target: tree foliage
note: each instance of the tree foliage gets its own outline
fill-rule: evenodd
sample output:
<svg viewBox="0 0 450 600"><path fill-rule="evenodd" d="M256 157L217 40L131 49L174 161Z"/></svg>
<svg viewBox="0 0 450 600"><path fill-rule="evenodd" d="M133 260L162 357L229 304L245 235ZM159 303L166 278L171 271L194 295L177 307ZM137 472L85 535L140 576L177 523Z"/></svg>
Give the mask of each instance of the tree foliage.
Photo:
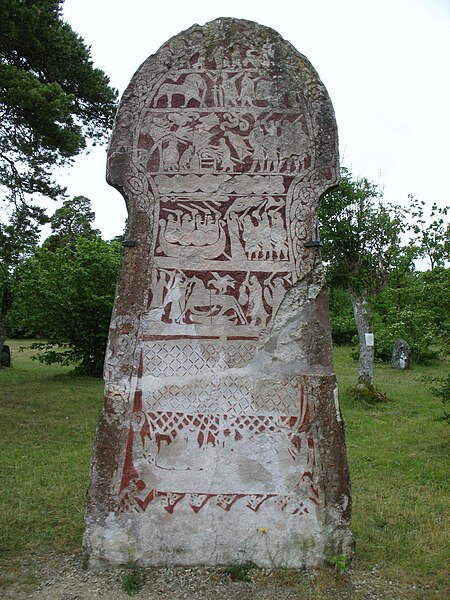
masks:
<svg viewBox="0 0 450 600"><path fill-rule="evenodd" d="M417 199L413 196L409 194L408 198L410 203L410 212L413 222L410 228L413 233L413 237L411 241L411 247L416 257L427 259L432 270L437 267L443 267L450 262L450 224L448 220L449 208L447 207L442 208L433 203L428 219L425 213L425 202Z"/></svg>
<svg viewBox="0 0 450 600"><path fill-rule="evenodd" d="M388 286L373 302L374 320L378 334L375 352L376 358L390 362L394 342L399 339L406 339L411 349L411 357L414 362L424 364L440 355L448 355L450 351L450 269L437 267L428 271L411 271L406 273L399 271L393 274Z"/></svg>
<svg viewBox="0 0 450 600"><path fill-rule="evenodd" d="M354 181L350 173L344 169L339 187L326 196L321 208L321 232L324 243L323 256L327 262L327 276L330 287L330 311L333 339L338 343L351 343L356 334L355 324L352 320L351 305L355 317L355 304L364 300L367 319L363 331L359 331L359 356L364 346L363 333L376 330L373 358L390 362L394 341L404 338L411 347L412 359L417 363L424 363L440 354L448 355L450 350L450 269L445 267L449 259L450 230L447 218L448 210L433 205L428 216L425 210L425 203L409 195L409 206L405 209L385 204L378 188L365 179ZM418 258L427 258L431 269L427 271L417 271L413 261ZM409 243L401 244L400 235L407 231L411 236Z"/></svg>
<svg viewBox="0 0 450 600"><path fill-rule="evenodd" d="M37 208L31 209L23 205L14 210L8 224L0 224L0 353L6 338L6 326L8 313L12 306L13 296L17 275L17 269L20 263L36 249L39 239L40 225L46 221L44 210Z"/></svg>
<svg viewBox="0 0 450 600"><path fill-rule="evenodd" d="M403 210L398 206L384 203L382 191L374 184L365 178L355 179L347 169L343 168L339 185L323 197L319 213L321 238L323 242L322 256L327 265L327 277L333 285L346 288L369 296L376 295L385 287L391 273L398 265L402 257L400 253L400 236L405 227Z"/></svg>
<svg viewBox="0 0 450 600"><path fill-rule="evenodd" d="M44 219L42 210L33 205L34 196L40 194L54 200L64 194L64 189L54 181L52 173L54 168L68 163L86 147L88 139L95 144L107 140L116 106L117 92L110 87L108 76L93 66L89 49L78 34L63 20L61 10L63 0L1 0L0 8L0 199L12 203L13 213L9 224L2 224L0 231L0 253L2 260L0 276L0 291L2 298L0 321L0 353L4 342L6 317L12 301L18 257L23 257L25 250L35 246L37 232ZM10 215L6 211L1 221L5 223Z"/></svg>
<svg viewBox="0 0 450 600"><path fill-rule="evenodd" d="M73 249L70 245L58 247L53 251L43 246L21 266L14 310L14 317L19 326L30 334L46 338L48 343L35 345L41 349L38 360L48 363L77 364L80 373L98 376L102 370L122 246L117 242L106 242L98 237L91 239L79 237Z"/></svg>
<svg viewBox="0 0 450 600"><path fill-rule="evenodd" d="M77 196L73 198L65 200L60 208L57 209L49 220L51 226L52 234L45 240L44 244L49 250L54 250L58 247L69 246L74 249L77 241L79 237L91 239L100 235L100 231L92 227L95 218L95 214L91 209L91 200L84 196Z"/></svg>
<svg viewBox="0 0 450 600"><path fill-rule="evenodd" d="M62 19L61 10L62 0L1 0L0 9L0 187L5 198L16 202L36 193L52 198L58 197L64 190L51 179L51 168L67 162L85 148L87 138L99 143L108 135L116 105L117 92L110 87L108 77L100 70L93 67L89 48L85 46L81 37Z"/></svg>
<svg viewBox="0 0 450 600"><path fill-rule="evenodd" d="M349 291L353 307L355 322L359 338L359 353L358 384L373 384L373 369L374 353L370 338L373 331L371 308L371 301L386 285L393 270L404 257L399 251L400 245L400 236L404 228L403 216L400 207L386 204L383 199L383 195L376 185L364 178L355 179L347 169L342 169L340 184L324 196L319 213L320 230L323 243L323 257L327 264L327 277L331 286L342 287Z"/></svg>

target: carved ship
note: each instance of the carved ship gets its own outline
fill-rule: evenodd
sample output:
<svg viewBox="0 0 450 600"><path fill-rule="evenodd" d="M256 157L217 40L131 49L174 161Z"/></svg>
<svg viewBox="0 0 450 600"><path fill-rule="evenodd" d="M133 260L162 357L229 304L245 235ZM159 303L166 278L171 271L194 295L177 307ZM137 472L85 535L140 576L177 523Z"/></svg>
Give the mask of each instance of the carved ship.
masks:
<svg viewBox="0 0 450 600"><path fill-rule="evenodd" d="M215 242L206 244L202 246L194 243L181 245L182 244L168 242L165 236L166 222L161 219L160 224L159 245L157 249L157 253L162 253L168 257L179 257L186 254L192 254L194 251L196 256L205 259L213 259L218 257L224 253L227 239L223 222L219 221L219 226L220 232L219 237Z"/></svg>

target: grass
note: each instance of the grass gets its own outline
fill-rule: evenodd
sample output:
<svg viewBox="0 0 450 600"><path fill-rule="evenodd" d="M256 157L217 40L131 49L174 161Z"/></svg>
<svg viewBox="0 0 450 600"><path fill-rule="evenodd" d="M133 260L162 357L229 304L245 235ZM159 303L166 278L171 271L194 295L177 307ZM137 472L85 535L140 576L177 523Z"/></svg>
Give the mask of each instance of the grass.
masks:
<svg viewBox="0 0 450 600"><path fill-rule="evenodd" d="M145 583L145 570L133 565L128 570L122 577L122 587L125 592L129 595L134 595L139 593L142 589Z"/></svg>
<svg viewBox="0 0 450 600"><path fill-rule="evenodd" d="M376 365L376 385L387 394L388 402L365 404L354 400L345 390L356 382L357 367L347 348L339 347L335 350L335 362L346 429L353 493L353 529L357 546L357 559L353 568L361 572L375 568L386 578L393 578L406 584L414 583L444 590L447 574L448 538L448 498L447 459L448 425L438 419L443 413L442 403L429 392L421 376L444 377L449 367L440 361L428 367L415 367L409 371L393 371L389 365ZM52 553L61 554L76 553L80 548L83 529L84 498L88 483L90 458L95 429L102 404L103 382L97 379L74 377L66 367L42 365L30 359L31 351L19 352L20 341L12 341L13 367L0 372L0 562L8 566L3 585L14 579L14 565L35 562Z"/></svg>
<svg viewBox="0 0 450 600"><path fill-rule="evenodd" d="M233 564L227 565L220 569L221 574L228 576L232 581L240 581L247 582L251 581L251 574L253 570L258 569L258 566L252 561L245 561L238 564Z"/></svg>
<svg viewBox="0 0 450 600"><path fill-rule="evenodd" d="M76 377L68 374L68 369L60 366L45 366L30 360L30 351L19 353L20 342L12 340L13 368L0 370L0 465L0 558L26 556L51 550L57 552L75 551L79 548L83 527L84 498L88 483L88 469L94 433L100 410L103 386L100 380Z"/></svg>
<svg viewBox="0 0 450 600"><path fill-rule="evenodd" d="M422 375L443 376L449 366L438 362L428 367L415 367L409 371L398 371L385 364L376 365L376 383L386 394L389 401L373 405L357 403L345 391L355 383L358 365L349 359L348 349L335 348L335 362L341 398L341 405L345 423L352 482L353 510L352 529L356 540L358 561L367 567L379 565L387 576L424 583L434 581L444 584L448 573L447 561L449 532L448 513L448 426L438 419L443 413L443 404L433 397L421 379Z"/></svg>

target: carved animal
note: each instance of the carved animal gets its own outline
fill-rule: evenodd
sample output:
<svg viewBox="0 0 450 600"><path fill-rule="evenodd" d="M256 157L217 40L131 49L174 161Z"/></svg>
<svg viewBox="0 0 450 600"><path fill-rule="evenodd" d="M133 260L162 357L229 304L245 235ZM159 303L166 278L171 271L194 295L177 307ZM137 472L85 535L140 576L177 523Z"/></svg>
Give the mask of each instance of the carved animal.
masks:
<svg viewBox="0 0 450 600"><path fill-rule="evenodd" d="M187 296L185 307L180 317L180 319L189 311L193 314L205 315L204 308L209 308L211 312L215 312L214 316L219 317L231 310L235 313L239 320L240 324L246 324L246 319L243 311L241 307L234 296L222 293L214 293L210 294L210 290L205 288L204 283L193 277L194 282L193 286Z"/></svg>
<svg viewBox="0 0 450 600"><path fill-rule="evenodd" d="M184 104L181 106L186 108L190 100L197 100L202 108L206 106L204 99L206 88L206 83L200 74L188 74L183 83L171 83L165 82L160 87L154 101L154 106L157 106L160 98L165 97L167 98L168 107L172 109L173 101L173 96L177 94L184 96Z"/></svg>

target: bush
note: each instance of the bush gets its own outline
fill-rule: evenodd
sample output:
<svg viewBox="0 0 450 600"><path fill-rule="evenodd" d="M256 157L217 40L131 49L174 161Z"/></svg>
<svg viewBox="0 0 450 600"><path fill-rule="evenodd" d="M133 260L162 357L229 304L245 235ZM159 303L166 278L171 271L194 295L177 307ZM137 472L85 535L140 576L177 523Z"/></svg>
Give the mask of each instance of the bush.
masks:
<svg viewBox="0 0 450 600"><path fill-rule="evenodd" d="M429 389L433 395L441 400L444 406L444 411L443 415L438 419L446 422L450 425L450 413L446 409L450 401L450 373L448 373L446 377L440 378L423 378L424 381L432 384Z"/></svg>
<svg viewBox="0 0 450 600"><path fill-rule="evenodd" d="M79 373L96 376L101 376L121 252L120 242L106 242L99 238L91 239L79 238L74 248L64 246L53 251L47 248L41 248L21 265L13 312L13 317L16 327L26 331L28 335L45 337L47 341L33 346L41 351L35 358L45 363L75 364Z"/></svg>
<svg viewBox="0 0 450 600"><path fill-rule="evenodd" d="M375 358L384 362L391 362L393 345L397 340L404 339L409 344L411 351L411 361L420 364L426 364L438 355L431 347L436 340L432 316L429 311L407 307L400 310L392 310L386 315L374 314L375 348Z"/></svg>

